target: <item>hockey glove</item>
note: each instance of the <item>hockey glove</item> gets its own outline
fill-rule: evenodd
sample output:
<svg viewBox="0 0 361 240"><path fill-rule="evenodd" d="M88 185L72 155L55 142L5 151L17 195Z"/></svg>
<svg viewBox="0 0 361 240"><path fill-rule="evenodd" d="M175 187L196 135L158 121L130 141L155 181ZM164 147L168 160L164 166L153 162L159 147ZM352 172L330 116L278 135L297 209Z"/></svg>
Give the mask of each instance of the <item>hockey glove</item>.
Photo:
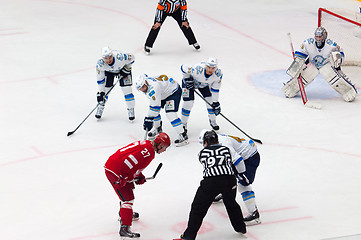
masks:
<svg viewBox="0 0 361 240"><path fill-rule="evenodd" d="M241 184L243 186L248 186L250 184L248 179L247 177L244 173L240 173L237 175L238 183Z"/></svg>
<svg viewBox="0 0 361 240"><path fill-rule="evenodd" d="M105 92L98 92L97 95L97 102L100 104L104 105L105 101L106 101L105 96Z"/></svg>
<svg viewBox="0 0 361 240"><path fill-rule="evenodd" d="M154 117L145 117L143 125L144 130L149 131L152 129L153 125L153 121Z"/></svg>
<svg viewBox="0 0 361 240"><path fill-rule="evenodd" d="M221 113L221 109L220 104L219 102L213 102L212 106L213 112L214 112L216 116L220 114Z"/></svg>
<svg viewBox="0 0 361 240"><path fill-rule="evenodd" d="M117 75L118 78L120 79L125 78L130 75L131 75L131 69L126 69L128 68L123 67Z"/></svg>
<svg viewBox="0 0 361 240"><path fill-rule="evenodd" d="M185 87L190 90L194 90L195 88L195 82L193 78L191 77L187 78L182 79L184 80Z"/></svg>
<svg viewBox="0 0 361 240"><path fill-rule="evenodd" d="M127 181L122 178L122 176L119 177L121 178L117 179L119 180L115 182L114 185L119 185L119 187L124 187L126 185Z"/></svg>
<svg viewBox="0 0 361 240"><path fill-rule="evenodd" d="M145 176L141 173L135 178L135 181L136 179L135 184L140 185L144 184L146 181L146 180Z"/></svg>

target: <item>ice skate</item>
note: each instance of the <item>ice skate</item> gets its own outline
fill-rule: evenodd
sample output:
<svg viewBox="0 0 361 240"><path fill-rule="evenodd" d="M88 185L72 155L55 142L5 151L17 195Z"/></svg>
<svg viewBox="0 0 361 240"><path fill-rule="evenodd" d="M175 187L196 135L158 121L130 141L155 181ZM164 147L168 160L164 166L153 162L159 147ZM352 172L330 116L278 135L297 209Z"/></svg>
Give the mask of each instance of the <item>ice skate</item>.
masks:
<svg viewBox="0 0 361 240"><path fill-rule="evenodd" d="M99 103L96 114L95 115L96 118L99 119L101 118L103 113L104 109L105 106L100 104Z"/></svg>
<svg viewBox="0 0 361 240"><path fill-rule="evenodd" d="M135 118L135 113L134 108L128 108L127 111L128 109L128 114L129 120L133 122Z"/></svg>
<svg viewBox="0 0 361 240"><path fill-rule="evenodd" d="M187 133L184 130L184 132L180 134L178 139L175 140L175 145L178 147L183 146L189 144Z"/></svg>
<svg viewBox="0 0 361 240"><path fill-rule="evenodd" d="M259 211L258 213L258 209L256 209L252 214L251 212L248 216L247 215L244 219L245 224L248 226L259 224L261 223Z"/></svg>
<svg viewBox="0 0 361 240"><path fill-rule="evenodd" d="M220 128L216 122L214 119L214 121L210 120L209 119L210 125L211 126L213 130L218 131Z"/></svg>
<svg viewBox="0 0 361 240"><path fill-rule="evenodd" d="M157 135L162 132L163 132L162 129L162 121L159 127L153 127L153 129L149 132L148 133L148 139L150 140L154 140Z"/></svg>
<svg viewBox="0 0 361 240"><path fill-rule="evenodd" d="M121 239L132 238L139 238L140 236L140 234L139 233L135 233L130 230L130 226L125 225L121 225L120 232L119 230L119 234L121 238Z"/></svg>

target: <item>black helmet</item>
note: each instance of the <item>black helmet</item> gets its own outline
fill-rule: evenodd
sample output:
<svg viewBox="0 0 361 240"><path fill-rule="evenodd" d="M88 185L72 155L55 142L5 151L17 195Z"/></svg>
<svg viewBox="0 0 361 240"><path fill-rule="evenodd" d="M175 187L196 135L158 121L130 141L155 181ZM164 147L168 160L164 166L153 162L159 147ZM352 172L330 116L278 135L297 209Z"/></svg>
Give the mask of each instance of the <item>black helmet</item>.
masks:
<svg viewBox="0 0 361 240"><path fill-rule="evenodd" d="M204 145L206 141L208 146L210 145L217 144L218 144L218 137L217 133L213 130L209 131L208 131L204 133L203 140L203 145Z"/></svg>

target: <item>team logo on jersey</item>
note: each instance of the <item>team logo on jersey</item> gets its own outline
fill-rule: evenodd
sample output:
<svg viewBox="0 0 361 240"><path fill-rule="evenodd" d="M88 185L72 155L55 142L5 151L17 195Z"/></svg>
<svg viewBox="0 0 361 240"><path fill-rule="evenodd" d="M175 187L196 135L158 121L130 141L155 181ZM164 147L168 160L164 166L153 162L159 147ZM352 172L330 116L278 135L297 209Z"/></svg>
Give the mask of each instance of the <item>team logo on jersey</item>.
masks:
<svg viewBox="0 0 361 240"><path fill-rule="evenodd" d="M174 100L170 100L166 102L165 106L165 110L172 111L170 110L175 110L175 107Z"/></svg>
<svg viewBox="0 0 361 240"><path fill-rule="evenodd" d="M324 63L326 59L320 55L318 55L314 57L311 62L318 68L324 65Z"/></svg>
<svg viewBox="0 0 361 240"><path fill-rule="evenodd" d="M186 98L189 98L189 90L185 88L184 88L182 92L182 96Z"/></svg>

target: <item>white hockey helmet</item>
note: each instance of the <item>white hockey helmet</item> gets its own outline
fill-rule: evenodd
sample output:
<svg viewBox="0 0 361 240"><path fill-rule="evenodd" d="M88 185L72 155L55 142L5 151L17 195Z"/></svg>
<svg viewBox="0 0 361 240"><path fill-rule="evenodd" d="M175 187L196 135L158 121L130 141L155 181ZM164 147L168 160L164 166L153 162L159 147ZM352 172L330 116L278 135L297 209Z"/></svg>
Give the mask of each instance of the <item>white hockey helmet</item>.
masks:
<svg viewBox="0 0 361 240"><path fill-rule="evenodd" d="M108 46L104 47L102 49L101 55L102 53L102 58L106 58L113 55L111 48Z"/></svg>
<svg viewBox="0 0 361 240"><path fill-rule="evenodd" d="M217 67L218 63L216 58L210 57L207 59L206 65L210 67Z"/></svg>
<svg viewBox="0 0 361 240"><path fill-rule="evenodd" d="M142 88L146 83L147 85L146 78L148 77L147 74L142 74L136 79L135 84L136 88L139 92L140 88Z"/></svg>
<svg viewBox="0 0 361 240"><path fill-rule="evenodd" d="M321 27L316 28L314 35L315 35L316 45L318 48L322 48L324 45L327 38L328 33L327 32L325 28L321 26ZM316 38L317 37L319 38Z"/></svg>

